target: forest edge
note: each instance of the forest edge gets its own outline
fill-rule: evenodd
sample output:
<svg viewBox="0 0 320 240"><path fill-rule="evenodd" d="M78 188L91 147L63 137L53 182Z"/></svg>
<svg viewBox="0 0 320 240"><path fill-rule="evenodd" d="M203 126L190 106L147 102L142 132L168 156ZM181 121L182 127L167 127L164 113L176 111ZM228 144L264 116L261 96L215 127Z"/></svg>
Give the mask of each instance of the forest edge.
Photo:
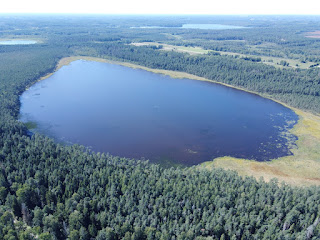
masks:
<svg viewBox="0 0 320 240"><path fill-rule="evenodd" d="M298 115L299 119L298 123L289 131L299 138L295 143L297 147L290 149L293 155L279 158L266 162L259 162L251 160L235 158L227 156L217 158L199 165L198 167L208 169L215 167L236 171L240 176L252 176L259 180L262 176L265 181L269 182L272 178L277 178L279 182L284 182L291 185L300 186L320 185L320 179L319 175L320 169L320 116L317 114L313 114L290 106L277 100L273 99L269 96L230 85L183 72L149 68L139 65L126 62L115 61L101 58L85 56L69 56L61 59L58 63L54 72L40 78L38 81L46 79L62 67L69 64L74 61L79 60L83 60L101 62L120 65L136 69L140 69L159 74L167 75L173 78L184 78L215 83L243 91L258 95L276 102L286 107L291 109Z"/></svg>

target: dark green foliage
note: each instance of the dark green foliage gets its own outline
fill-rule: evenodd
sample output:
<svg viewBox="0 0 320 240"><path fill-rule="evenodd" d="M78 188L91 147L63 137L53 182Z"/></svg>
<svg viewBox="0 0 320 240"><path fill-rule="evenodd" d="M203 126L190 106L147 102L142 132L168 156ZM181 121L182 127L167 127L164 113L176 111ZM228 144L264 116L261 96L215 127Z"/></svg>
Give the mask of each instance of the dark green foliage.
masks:
<svg viewBox="0 0 320 240"><path fill-rule="evenodd" d="M280 65L285 66L289 66L289 63L287 61L283 60L281 60L280 63Z"/></svg>
<svg viewBox="0 0 320 240"><path fill-rule="evenodd" d="M8 172L7 179L12 185L17 184L21 186L17 191L11 190L11 194L17 195L19 203L27 203L33 198L32 194L21 197L21 189L29 188L31 192L38 192L39 206L29 206L27 210L32 218L28 224L37 227L59 239L64 239L68 236L75 239L82 235L84 239L97 236L97 239L120 239L130 235L133 239L159 239L166 236L182 236L181 239L193 239L198 236L219 238L223 235L227 240L235 235L247 239L261 239L267 236L277 240L281 236L290 236L296 239L306 234L306 229L315 221L320 209L319 188L293 188L284 185L280 187L274 182L268 184L249 178L243 179L234 173L217 169L212 171L198 170L194 167L183 169L165 169L148 163L114 157L103 154L93 154L78 146L63 147L54 143L50 139L35 135L31 138L20 138L18 146L3 163L15 171ZM27 145L30 152L37 152L40 148L44 154L27 156L23 159L16 157L24 152ZM42 181L36 180L38 171L43 173ZM47 192L54 193L54 198L46 200ZM316 237L319 233L318 225L314 231ZM7 213L2 218L14 216ZM33 182L33 185L25 185ZM25 221L22 215L21 220ZM50 156L45 155L50 152Z"/></svg>

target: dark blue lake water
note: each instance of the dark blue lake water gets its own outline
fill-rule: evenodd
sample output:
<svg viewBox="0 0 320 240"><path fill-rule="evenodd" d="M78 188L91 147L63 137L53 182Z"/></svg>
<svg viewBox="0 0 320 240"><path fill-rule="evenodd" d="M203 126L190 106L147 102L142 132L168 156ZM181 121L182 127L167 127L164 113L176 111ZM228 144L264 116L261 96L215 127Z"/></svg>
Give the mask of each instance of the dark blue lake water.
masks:
<svg viewBox="0 0 320 240"><path fill-rule="evenodd" d="M225 156L254 159L260 161L268 160L290 154L287 145L287 141L282 132L294 125L298 119L296 114L291 110L270 100L255 95L216 84L186 79L176 79L163 75L117 65L79 60L63 67L47 79L35 84L21 96L21 122L37 122L36 131L53 137L59 141L81 144L90 147L95 151L106 152L124 157L149 159L153 162L192 165L211 160L216 157Z"/></svg>
<svg viewBox="0 0 320 240"><path fill-rule="evenodd" d="M235 29L242 29L247 27L231 25L217 24L183 24L182 28L193 29L205 29L218 30Z"/></svg>

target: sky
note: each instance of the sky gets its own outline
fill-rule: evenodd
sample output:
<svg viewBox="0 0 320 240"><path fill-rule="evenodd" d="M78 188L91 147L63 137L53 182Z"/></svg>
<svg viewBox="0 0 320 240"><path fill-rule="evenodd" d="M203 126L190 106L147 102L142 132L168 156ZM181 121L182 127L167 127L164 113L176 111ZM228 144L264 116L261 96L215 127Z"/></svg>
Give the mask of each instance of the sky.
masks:
<svg viewBox="0 0 320 240"><path fill-rule="evenodd" d="M320 15L320 0L314 0L252 0L169 0L154 1L150 0L64 0L52 0L48 1L42 0L2 0L0 7L0 13L84 13L91 14L95 13L102 14L215 14L244 15L279 14Z"/></svg>

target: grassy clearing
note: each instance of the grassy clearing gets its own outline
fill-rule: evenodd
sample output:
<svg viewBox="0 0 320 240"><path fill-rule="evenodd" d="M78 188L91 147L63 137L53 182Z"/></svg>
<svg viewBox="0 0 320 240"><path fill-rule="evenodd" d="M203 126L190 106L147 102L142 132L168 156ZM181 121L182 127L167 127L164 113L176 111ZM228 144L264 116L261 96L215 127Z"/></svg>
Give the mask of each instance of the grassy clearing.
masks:
<svg viewBox="0 0 320 240"><path fill-rule="evenodd" d="M167 33L163 33L163 35L165 35L168 39L177 40L182 40L183 39L182 36L174 34Z"/></svg>
<svg viewBox="0 0 320 240"><path fill-rule="evenodd" d="M301 63L301 61L294 59L285 58L273 57L266 56L252 55L241 54L230 52L226 52L216 51L214 52L218 52L222 55L227 55L234 56L238 55L240 57L253 57L257 58L260 57L261 59L261 63L273 66L277 68L296 68L307 69L312 65L316 63L311 62ZM289 66L284 66L280 64L281 61L285 61L289 63Z"/></svg>
<svg viewBox="0 0 320 240"><path fill-rule="evenodd" d="M167 44L163 44L155 42L141 42L137 43L132 43L132 45L139 46L158 46L162 45L164 47L160 50L168 51L172 51L189 53L191 55L207 54L210 52L214 52L223 55L233 56L233 57L237 56L240 58L248 57L261 58L261 63L273 66L277 68L295 68L308 69L311 65L315 64L314 62L310 62L302 63L297 59L282 58L278 57L274 57L255 55L243 54L232 52L216 51L210 50L206 50L200 47L190 47L171 45ZM280 64L281 61L285 61L290 64L288 65L290 66L284 66Z"/></svg>
<svg viewBox="0 0 320 240"><path fill-rule="evenodd" d="M305 37L310 38L320 38L320 31L314 31L312 32L307 32L305 36Z"/></svg>
<svg viewBox="0 0 320 240"><path fill-rule="evenodd" d="M269 162L258 162L250 160L227 157L217 158L212 161L201 164L199 167L209 169L213 167L234 170L243 176L253 176L258 179L262 176L265 181L269 181L273 178L277 178L279 181L283 181L289 184L301 186L312 185L320 185L320 116L305 112L292 108L299 117L299 121L290 131L299 138L296 142L297 147L291 150L294 155L275 159ZM147 70L155 73L168 75L174 78L185 78L216 83L217 82L193 75L188 73L157 69L153 69L134 64L123 62L112 61L100 58L80 56L74 56L61 59L57 66L56 71L63 66L80 59L91 61L103 62L125 66L133 68ZM230 87L235 88L231 85L221 84ZM43 79L51 75L50 74L42 78ZM236 89L245 90L240 88ZM285 104L281 103L287 107Z"/></svg>
<svg viewBox="0 0 320 240"><path fill-rule="evenodd" d="M169 51L183 52L188 53L192 55L202 54L206 54L210 52L210 50L206 50L200 47L193 47L177 46L173 45L165 44L154 42L142 42L140 43L132 43L132 45L139 46L156 46L158 47L160 45L164 47L160 50Z"/></svg>

